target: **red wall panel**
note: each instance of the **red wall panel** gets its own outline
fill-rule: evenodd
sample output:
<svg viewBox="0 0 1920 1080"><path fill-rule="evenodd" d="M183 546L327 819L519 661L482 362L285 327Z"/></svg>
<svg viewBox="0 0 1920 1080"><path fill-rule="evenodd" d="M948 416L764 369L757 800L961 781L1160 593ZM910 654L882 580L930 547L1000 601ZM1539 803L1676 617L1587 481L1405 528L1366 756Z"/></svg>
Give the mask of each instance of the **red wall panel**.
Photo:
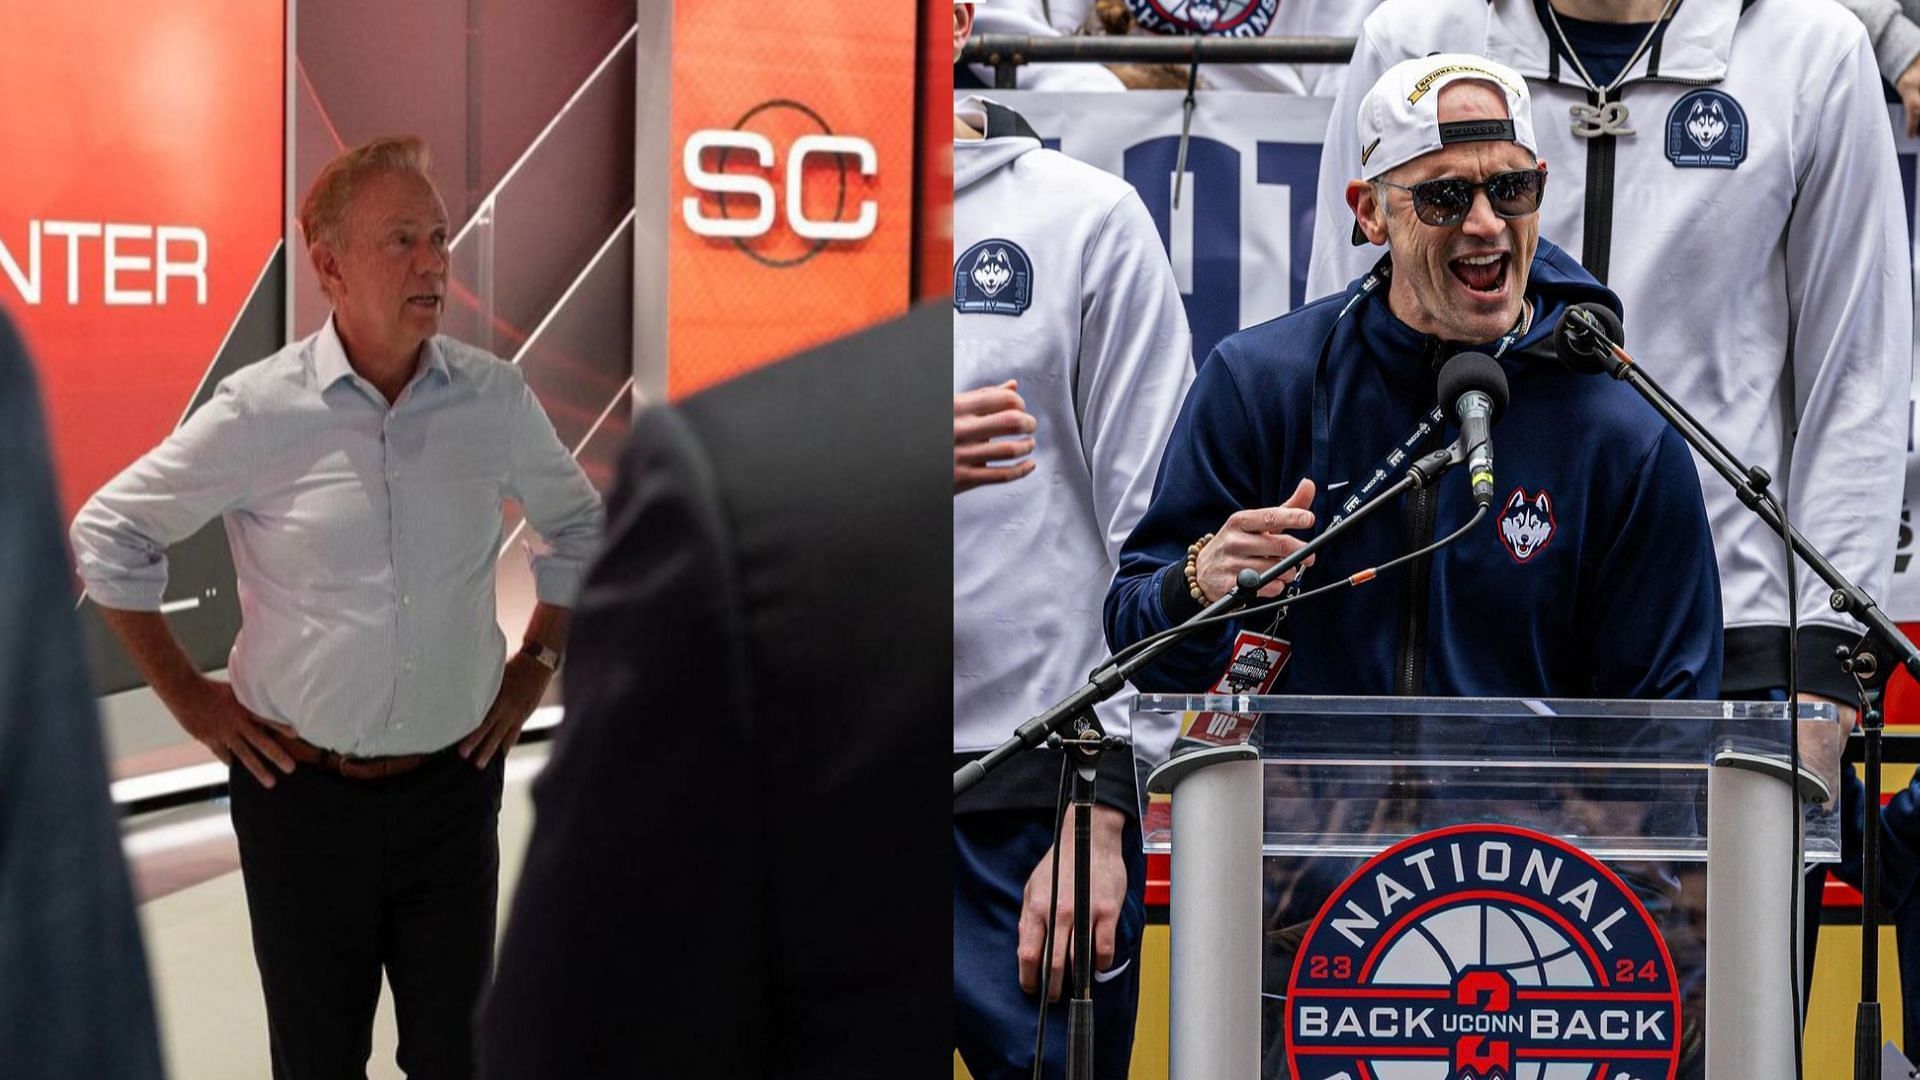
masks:
<svg viewBox="0 0 1920 1080"><path fill-rule="evenodd" d="M918 4L872 4L857 0L821 0L803 5L769 5L753 0L678 0L673 18L672 147L668 241L668 393L673 399L894 315L908 307L912 262ZM696 187L685 168L685 147L696 132L750 133L769 140L771 161L737 149L709 149L695 156L705 170L769 185L772 200ZM796 141L806 136L851 136L870 144L876 168L865 175L852 157L808 156L797 178L790 171ZM876 215L873 231L856 239L811 240L797 234L788 198L797 181L803 216L836 224L856 221L869 204ZM703 235L689 224L689 215L740 222L770 203L773 217L763 233L742 237Z"/></svg>
<svg viewBox="0 0 1920 1080"><path fill-rule="evenodd" d="M64 510L70 516L91 492L175 428L275 249L281 231L284 33L281 6L250 0L177 0L161 5L128 2L54 5L34 0L0 0L0 134L7 162L0 173L0 303L21 327L36 361L47 403Z"/></svg>

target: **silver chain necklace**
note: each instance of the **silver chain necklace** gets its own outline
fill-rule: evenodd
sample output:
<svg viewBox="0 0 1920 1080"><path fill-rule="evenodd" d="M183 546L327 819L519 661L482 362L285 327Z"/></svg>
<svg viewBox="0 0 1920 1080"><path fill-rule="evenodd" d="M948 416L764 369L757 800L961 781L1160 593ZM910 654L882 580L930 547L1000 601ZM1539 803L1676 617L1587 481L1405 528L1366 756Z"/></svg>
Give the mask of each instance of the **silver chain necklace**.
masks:
<svg viewBox="0 0 1920 1080"><path fill-rule="evenodd" d="M1649 48L1662 25L1677 7L1680 0L1667 0L1661 12L1652 24L1646 36L1629 58L1609 85L1603 89L1597 86L1584 67L1561 25L1551 2L1546 4L1548 19L1573 68L1589 91L1603 99L1620 86L1634 65ZM1570 108L1572 134L1583 139L1604 135L1621 136L1635 134L1634 130L1626 126L1630 113L1624 101L1603 101L1600 105L1576 104Z"/></svg>

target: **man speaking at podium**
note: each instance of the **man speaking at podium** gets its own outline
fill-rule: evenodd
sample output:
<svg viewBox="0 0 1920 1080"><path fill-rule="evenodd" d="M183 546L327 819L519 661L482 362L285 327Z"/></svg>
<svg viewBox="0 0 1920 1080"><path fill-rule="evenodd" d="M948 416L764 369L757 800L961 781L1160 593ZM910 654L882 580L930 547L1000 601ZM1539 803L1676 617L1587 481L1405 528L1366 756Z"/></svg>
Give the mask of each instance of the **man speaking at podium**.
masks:
<svg viewBox="0 0 1920 1080"><path fill-rule="evenodd" d="M1276 693L1513 697L1714 698L1722 665L1718 577L1696 472L1686 445L1626 384L1574 374L1554 362L1553 333L1570 304L1595 301L1619 313L1619 300L1538 233L1538 209L1549 171L1538 158L1525 81L1507 67L1470 54L1438 54L1391 67L1360 102L1358 177L1346 187L1357 242L1385 243L1389 254L1345 291L1223 340L1201 368L1168 444L1150 506L1125 546L1104 610L1109 641L1117 649L1184 620L1229 591L1241 569L1264 570L1300 546L1305 535L1362 505L1382 475L1396 479L1415 458L1446 445L1457 402L1436 400L1437 371L1459 352L1483 352L1504 372L1511 398L1489 441L1499 451L1490 493L1451 475L1358 523L1319 555L1293 587L1334 582L1451 536L1490 495L1489 518L1436 551L1364 584L1188 640L1134 677L1141 690L1197 692L1216 686L1234 658L1255 648L1276 660L1267 680Z"/></svg>

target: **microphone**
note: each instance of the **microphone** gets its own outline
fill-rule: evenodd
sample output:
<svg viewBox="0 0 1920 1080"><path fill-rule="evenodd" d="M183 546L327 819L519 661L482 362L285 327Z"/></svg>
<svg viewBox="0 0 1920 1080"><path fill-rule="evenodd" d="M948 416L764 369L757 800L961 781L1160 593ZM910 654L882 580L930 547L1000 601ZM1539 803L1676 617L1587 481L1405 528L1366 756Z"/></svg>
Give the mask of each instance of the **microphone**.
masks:
<svg viewBox="0 0 1920 1080"><path fill-rule="evenodd" d="M1453 356L1441 368L1438 378L1438 397L1443 406L1450 404L1461 425L1461 444L1467 453L1473 496L1478 507L1488 507L1493 499L1492 454L1488 431L1504 410L1509 396L1507 379L1498 362L1483 353L1465 352Z"/></svg>
<svg viewBox="0 0 1920 1080"><path fill-rule="evenodd" d="M1570 306L1556 329L1554 339L1558 361L1570 371L1580 374L1606 373L1616 378L1621 377L1621 361L1613 349L1624 342L1624 331L1620 318L1606 305L1596 302L1587 302Z"/></svg>

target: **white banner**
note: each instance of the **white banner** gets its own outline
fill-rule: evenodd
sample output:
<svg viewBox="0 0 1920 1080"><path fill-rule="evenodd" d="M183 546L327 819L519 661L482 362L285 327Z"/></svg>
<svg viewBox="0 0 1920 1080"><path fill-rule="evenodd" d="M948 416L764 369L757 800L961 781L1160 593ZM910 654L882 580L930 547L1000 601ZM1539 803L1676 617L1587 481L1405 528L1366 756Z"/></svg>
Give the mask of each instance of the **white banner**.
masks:
<svg viewBox="0 0 1920 1080"><path fill-rule="evenodd" d="M1314 212L1320 149L1332 100L1263 93L1205 92L1197 95L1178 207L1173 207L1174 169L1181 126L1183 94L1177 90L1077 95L992 90L987 94L1023 115L1047 143L1080 160L1127 179L1135 186L1159 227L1187 306L1198 361L1225 335L1283 314L1302 303ZM1920 554L1911 509L1920 496L1919 408L1910 402L1906 493L1895 522L1890 507L1886 526L1900 533L1893 584L1880 603L1896 621L1920 621ZM1888 107L1900 161L1910 235L1914 235L1916 161L1920 161L1920 141L1906 138L1901 107ZM1920 272L1920 236L1913 245L1916 272ZM1920 402L1920 382L1916 382L1912 399Z"/></svg>
<svg viewBox="0 0 1920 1080"><path fill-rule="evenodd" d="M1080 95L995 90L989 96L1022 114L1044 140L1066 154L1127 179L1139 191L1167 246L1193 330L1196 361L1205 357L1217 341L1238 329L1282 315L1302 302L1311 235L1320 150L1332 102L1328 99L1257 93L1210 92L1198 94L1177 208L1173 202L1183 94L1174 90Z"/></svg>

